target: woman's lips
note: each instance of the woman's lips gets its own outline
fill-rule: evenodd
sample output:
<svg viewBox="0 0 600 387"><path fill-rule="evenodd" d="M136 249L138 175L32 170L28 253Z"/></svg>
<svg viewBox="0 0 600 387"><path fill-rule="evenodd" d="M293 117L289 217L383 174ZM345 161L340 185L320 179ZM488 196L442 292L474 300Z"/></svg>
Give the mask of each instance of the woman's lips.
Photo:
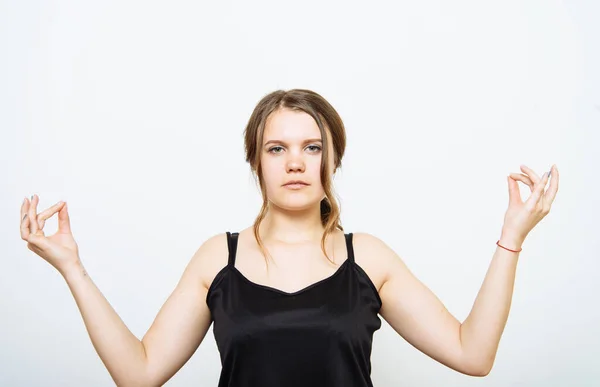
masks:
<svg viewBox="0 0 600 387"><path fill-rule="evenodd" d="M285 188L292 189L294 190L301 189L308 186L308 184L300 183L292 183L284 185Z"/></svg>

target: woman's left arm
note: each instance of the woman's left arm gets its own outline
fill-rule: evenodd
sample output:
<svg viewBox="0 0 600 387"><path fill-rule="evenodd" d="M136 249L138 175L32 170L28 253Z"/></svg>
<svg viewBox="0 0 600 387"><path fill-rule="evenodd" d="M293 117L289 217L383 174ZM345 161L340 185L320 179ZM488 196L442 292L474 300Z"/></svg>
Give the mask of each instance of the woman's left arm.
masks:
<svg viewBox="0 0 600 387"><path fill-rule="evenodd" d="M412 345L430 357L460 372L474 376L485 376L490 372L494 362L500 339L508 318L514 285L518 254L507 250L519 250L527 235L548 213L558 190L558 171L555 165L551 170L552 180L546 192L545 188L549 178L547 172L540 178L529 168L520 166L524 174L512 174L508 177L509 193L509 207L506 213L499 244L507 248L497 247L482 285L469 315L462 324L452 316L437 297L411 273L401 259L383 243L372 238L372 253L379 254L389 271L379 292L383 303L380 313L391 326ZM527 184L531 190L531 195L524 203L521 199L517 180Z"/></svg>

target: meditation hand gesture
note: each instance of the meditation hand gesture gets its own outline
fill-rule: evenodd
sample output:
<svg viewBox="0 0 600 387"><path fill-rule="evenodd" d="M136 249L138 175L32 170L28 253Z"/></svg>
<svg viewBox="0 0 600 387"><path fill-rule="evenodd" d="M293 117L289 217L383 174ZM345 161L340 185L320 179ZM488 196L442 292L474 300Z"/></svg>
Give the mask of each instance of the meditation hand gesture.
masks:
<svg viewBox="0 0 600 387"><path fill-rule="evenodd" d="M44 259L63 274L66 268L79 263L79 256L78 247L73 237L70 226L70 222L66 202L59 202L38 214L37 213L37 206L39 202L39 197L33 194L31 202L26 198L23 203L21 209L21 224L20 228L21 238L26 241L28 249L32 251ZM53 235L46 237L43 230L46 220L52 217L58 211L58 231Z"/></svg>
<svg viewBox="0 0 600 387"><path fill-rule="evenodd" d="M532 170L525 166L521 166L522 174L512 173L508 176L509 194L509 206L505 215L501 239L502 245L512 249L519 249L529 233L549 212L558 190L559 176L557 167L554 164L549 172L543 174L541 178ZM531 194L525 202L522 201L518 184L519 180L530 187ZM551 175L552 179L549 188L545 190L546 185Z"/></svg>

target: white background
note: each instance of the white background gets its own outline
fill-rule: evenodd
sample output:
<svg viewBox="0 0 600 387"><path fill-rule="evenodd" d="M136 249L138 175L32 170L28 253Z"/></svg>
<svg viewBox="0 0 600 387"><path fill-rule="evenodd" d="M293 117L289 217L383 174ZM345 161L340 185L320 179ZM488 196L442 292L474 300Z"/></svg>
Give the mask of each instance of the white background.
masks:
<svg viewBox="0 0 600 387"><path fill-rule="evenodd" d="M541 175L556 162L561 174L560 189L550 214L529 234L520 256L512 308L493 371L485 378L474 378L452 371L415 350L386 324L375 334L372 361L374 386L597 386L600 379L599 244L598 155L600 119L600 5L594 1L503 1L287 2L7 1L0 1L0 200L0 386L109 386L114 384L94 350L72 296L59 273L29 250L19 236L19 210L23 197L38 193L43 209L61 200L68 201L73 231L87 271L133 333L141 339L175 285L188 261L204 239L223 231L238 231L252 223L260 207L260 196L244 160L242 131L257 101L275 89L310 88L326 97L343 117L348 135L347 153L334 184L342 204L342 222L347 232L368 232L386 241L461 322L468 315L496 246L508 201L507 175L525 163ZM221 367L211 328L195 356L166 384L170 386L216 386ZM48 235L57 229L55 217L47 225ZM530 189L520 185L524 200Z"/></svg>

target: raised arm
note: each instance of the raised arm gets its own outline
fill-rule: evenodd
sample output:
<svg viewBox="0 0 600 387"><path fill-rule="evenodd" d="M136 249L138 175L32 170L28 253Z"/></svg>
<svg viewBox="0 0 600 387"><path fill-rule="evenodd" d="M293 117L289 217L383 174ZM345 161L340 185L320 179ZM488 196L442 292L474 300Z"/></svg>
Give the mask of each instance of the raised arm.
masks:
<svg viewBox="0 0 600 387"><path fill-rule="evenodd" d="M36 195L31 204L25 199L21 212L21 237L28 242L28 248L53 265L64 277L79 309L93 345L117 386L161 386L183 366L201 343L210 325L211 318L205 299L213 275L218 269L217 263L226 258L226 242L224 234L210 238L199 248L190 261L174 291L165 303L145 336L140 340L130 331L88 275L79 258L77 245L72 237L66 203L59 203L39 214L35 211L39 200ZM59 231L54 235L46 237L43 232L44 221L59 212Z"/></svg>
<svg viewBox="0 0 600 387"><path fill-rule="evenodd" d="M365 247L357 251L364 250L383 267L387 275L379 291L382 302L381 315L397 333L401 335L407 342L431 358L461 373L472 376L486 376L491 368L491 364L499 336L495 333L503 328L509 310L504 300L510 299L514 277L515 258L505 256L513 253L498 250L493 260L494 264L486 282L494 281L493 296L499 296L500 300L489 300L488 312L493 309L492 321L486 321L479 328L485 331L485 344L475 342L476 338L467 341L461 334L463 330L461 322L452 315L436 295L413 274L398 255L379 239L368 234L357 234L356 239L357 248L361 241Z"/></svg>
<svg viewBox="0 0 600 387"><path fill-rule="evenodd" d="M461 324L429 289L411 273L400 257L380 240L368 234L356 234L357 253L371 256L387 274L379 291L382 302L381 315L392 327L412 345L433 359L459 372L474 376L484 376L491 372L501 337L507 321L511 304L519 251L527 235L549 212L558 190L558 170L556 166L551 168L552 182L545 192L550 173L544 173L541 178L533 171L525 166L520 166L524 174L512 174L508 177L509 193L509 207L506 213L501 236L480 290L469 315ZM532 194L524 203L521 199L517 180L529 186Z"/></svg>

